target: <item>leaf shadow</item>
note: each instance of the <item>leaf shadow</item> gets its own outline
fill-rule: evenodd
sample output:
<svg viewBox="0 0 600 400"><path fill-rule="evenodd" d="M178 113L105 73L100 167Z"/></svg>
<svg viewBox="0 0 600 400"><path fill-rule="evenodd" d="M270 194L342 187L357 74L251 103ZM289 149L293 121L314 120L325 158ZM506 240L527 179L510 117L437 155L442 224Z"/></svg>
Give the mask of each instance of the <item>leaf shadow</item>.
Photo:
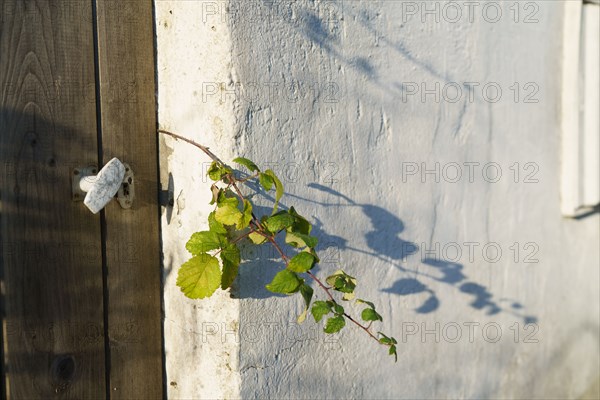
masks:
<svg viewBox="0 0 600 400"><path fill-rule="evenodd" d="M470 281L465 272L462 264L438 258L425 257L421 259L421 264L427 267L426 272L416 269L407 268L404 264L407 258L418 256L419 247L414 243L399 236L405 231L405 225L399 218L383 208L372 204L360 204L355 202L347 196L331 188L313 182L307 186L346 201L342 206L353 207L359 207L372 224L372 229L364 234L369 250L356 248L349 245L346 239L326 233L321 222L318 219L314 226L314 234L320 238L324 237L330 243L336 243L339 249L361 253L390 264L409 276L397 280L390 287L382 289L383 292L401 296L426 295L421 305L413 310L418 314L427 314L437 311L441 304L441 299L434 289L437 282L456 288L458 294L465 294L471 298L469 306L476 310L485 311L487 315L494 315L503 312L510 314L523 320L525 324L537 322L537 317L525 313L524 308L519 302L502 298L498 299L484 286L478 283ZM339 204L315 202L325 207L340 206ZM310 202L315 200L303 199Z"/></svg>

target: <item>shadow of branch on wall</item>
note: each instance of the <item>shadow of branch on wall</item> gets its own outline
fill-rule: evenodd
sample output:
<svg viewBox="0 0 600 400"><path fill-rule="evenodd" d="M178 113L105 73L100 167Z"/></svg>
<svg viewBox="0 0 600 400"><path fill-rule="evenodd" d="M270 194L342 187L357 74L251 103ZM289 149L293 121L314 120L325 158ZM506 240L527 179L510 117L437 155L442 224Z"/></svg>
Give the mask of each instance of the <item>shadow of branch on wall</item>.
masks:
<svg viewBox="0 0 600 400"><path fill-rule="evenodd" d="M355 202L347 196L326 186L312 183L309 187L329 194L347 202L341 206L359 207L371 223L371 230L364 234L369 250L356 248L349 245L347 240L341 237L327 234L324 230L322 225L318 219L313 232L323 243L336 243L340 250L347 250L364 254L393 265L401 271L411 276L396 280L390 287L382 289L383 292L403 296L408 296L426 294L426 298L421 305L414 310L417 314L425 314L434 312L439 308L441 301L440 297L428 282L434 283L438 282L455 288L458 294L466 294L470 299L469 305L474 309L482 311L489 315L495 315L503 312L508 313L523 320L524 324L537 322L537 317L524 313L524 306L516 301L495 296L484 285L471 281L465 273L462 264L441 259L428 257L421 260L422 264L427 267L426 272L416 269L410 269L403 265L408 257L416 255L419 249L416 244L400 236L405 230L404 224L398 217L381 207L369 204L360 204ZM324 206L340 206L335 204L318 203Z"/></svg>
<svg viewBox="0 0 600 400"><path fill-rule="evenodd" d="M365 78L372 84L394 97L404 99L403 101L419 92L418 82L404 82L396 78L398 74L386 78L386 72L370 60L382 58L374 56L373 51L381 53L394 53L407 70L417 69L434 82L457 87L461 94L461 98L456 108L456 115L450 127L452 136L457 136L463 127L463 122L469 107L473 107L468 99L472 98L474 87L467 83L468 79L461 79L447 72L445 66L440 66L431 61L427 60L427 56L414 49L402 38L389 39L387 34L375 25L373 16L368 13L369 6L345 7L343 1L329 1L309 7L303 7L298 3L293 3L287 7L279 7L271 1L263 0L263 6L268 9L269 15L287 23L301 37L314 46L322 50L331 58ZM372 36L376 47L365 47L366 51L353 45L344 48L343 33L347 28L360 35Z"/></svg>
<svg viewBox="0 0 600 400"><path fill-rule="evenodd" d="M413 311L418 314L429 314L439 310L442 300L434 288L440 283L454 288L457 295L468 296L467 304L473 309L492 315L507 313L523 320L525 324L537 322L537 317L527 314L523 305L517 301L496 296L485 286L470 279L466 274L462 264L446 260L440 257L424 257L420 260L422 268L411 269L405 266L408 258L419 256L419 247L413 242L403 237L405 225L397 216L377 205L357 203L349 197L329 187L312 182L308 187L330 195L345 203L322 202L314 200L314 195L308 198L290 194L285 195L324 207L358 207L369 220L372 228L364 234L368 249L353 247L345 237L326 232L319 217L313 217L313 235L319 239L317 249L322 262L316 266L314 272L318 273L321 264L339 263L340 251L349 251L363 254L393 266L408 276L397 280L380 291L399 296L425 296L423 302ZM240 276L233 285L232 297L261 299L279 296L266 290L265 286L282 267L278 255L272 247L267 245L261 246L242 246L243 264L240 269ZM254 183L249 183L249 187L260 197L275 200ZM271 207L255 206L255 212L259 215L268 215L271 211Z"/></svg>

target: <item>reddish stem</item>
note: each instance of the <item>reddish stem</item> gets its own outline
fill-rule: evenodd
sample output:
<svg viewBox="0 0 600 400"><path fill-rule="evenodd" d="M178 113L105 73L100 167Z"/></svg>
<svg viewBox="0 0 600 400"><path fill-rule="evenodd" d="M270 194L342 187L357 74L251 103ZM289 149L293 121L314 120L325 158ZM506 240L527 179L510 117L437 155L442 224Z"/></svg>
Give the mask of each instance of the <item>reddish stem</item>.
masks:
<svg viewBox="0 0 600 400"><path fill-rule="evenodd" d="M160 130L159 128L158 132L161 133L169 135L175 138L186 142L196 147L197 147L210 157L210 158L224 166L228 166L210 151L209 148L202 145L194 141L174 133L164 130Z"/></svg>
<svg viewBox="0 0 600 400"><path fill-rule="evenodd" d="M240 241L245 238L253 232L255 232L254 230L250 230L250 231L240 236L234 240L230 242L230 244L234 244ZM218 254L222 252L223 248L220 248L218 251L213 254L213 256L217 256Z"/></svg>

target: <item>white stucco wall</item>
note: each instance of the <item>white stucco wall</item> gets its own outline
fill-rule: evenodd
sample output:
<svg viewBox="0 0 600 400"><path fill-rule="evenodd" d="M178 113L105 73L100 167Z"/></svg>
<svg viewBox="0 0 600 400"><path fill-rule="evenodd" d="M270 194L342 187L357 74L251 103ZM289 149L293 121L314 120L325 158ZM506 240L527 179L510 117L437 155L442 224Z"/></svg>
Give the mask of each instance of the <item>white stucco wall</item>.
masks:
<svg viewBox="0 0 600 400"><path fill-rule="evenodd" d="M239 304L222 291L202 302L186 299L176 285L177 270L190 256L185 249L185 244L193 232L207 229L210 195L204 173L208 161L197 148L159 134L161 181L164 202L168 205L162 207L161 223L164 264L164 331L165 339L167 391L169 398L239 398L240 379L238 371L238 347L235 338L236 326L239 316ZM231 41L227 25L218 21L208 24L202 21L203 2L191 1L156 1L156 10L159 128L178 133L207 146L226 160L237 154L232 144L236 126L233 105L216 100L203 99L203 82L226 82L232 79ZM234 336L234 340L208 344L207 336L211 331L216 333L215 321L232 331L223 337Z"/></svg>
<svg viewBox="0 0 600 400"><path fill-rule="evenodd" d="M240 154L278 171L289 194L283 199L314 222L323 261L317 271L322 277L340 267L359 279L358 296L374 300L385 320L381 328L400 339L398 364L350 325L336 337L325 336L314 322L294 325L302 300L270 296L264 288L279 267L269 251L249 253L233 294L195 302L184 299L175 286L176 269L186 258L184 245L191 232L202 229L208 211L208 184L201 179L202 155L187 145L167 140L161 146L161 168L165 189L170 172L173 177L174 207L164 209L162 225L165 259L165 337L170 398L244 397L255 398L576 398L599 379L599 214L575 221L561 218L559 193L560 95L562 2L483 2L449 9L445 2L357 1L235 1L156 1L160 125L211 146L224 160ZM438 164L440 173L420 175L423 169L434 170ZM457 164L463 172L460 179L455 178ZM524 326L534 320L538 331ZM457 325L463 335L454 340ZM502 335L493 343L498 326ZM457 22L453 10L463 12ZM424 88L433 91L421 97Z"/></svg>

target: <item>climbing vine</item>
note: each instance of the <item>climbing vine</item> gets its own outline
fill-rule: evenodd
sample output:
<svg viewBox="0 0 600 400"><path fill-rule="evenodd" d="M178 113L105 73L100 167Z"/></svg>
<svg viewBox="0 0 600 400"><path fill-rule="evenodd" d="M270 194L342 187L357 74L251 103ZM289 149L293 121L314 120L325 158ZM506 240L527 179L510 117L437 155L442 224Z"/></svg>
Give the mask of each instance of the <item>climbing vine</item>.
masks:
<svg viewBox="0 0 600 400"><path fill-rule="evenodd" d="M383 320L372 302L355 298L356 278L339 269L323 281L311 271L319 261L316 249L318 238L311 235L312 224L292 207L280 210L279 203L284 193L284 187L273 170L269 169L262 171L253 161L240 157L232 161L248 169L249 175L242 178L235 175L234 170L211 152L208 148L177 134L162 130L158 131L186 142L200 149L213 160L206 174L214 182L211 186L212 198L210 204L216 207L208 216L208 230L193 233L186 246L192 257L179 268L177 284L186 296L193 299L201 299L211 296L219 287L224 290L230 287L237 275L241 260L239 245L244 240L258 246L272 245L285 265L265 288L273 293L291 295L299 292L304 301L305 306L297 321L302 324L309 311L317 323L327 317L324 326L324 332L330 334L338 332L349 322L361 329L379 344L388 347L388 352L397 361L397 340L380 332L372 333L372 324ZM275 199L271 214L258 217L253 210L253 204L240 188L254 180L267 191L275 190ZM360 316L362 323L348 313L342 304L351 300L364 306ZM314 289L305 282L308 277L325 293L325 299L312 302ZM281 235L288 247L286 251L276 240Z"/></svg>

